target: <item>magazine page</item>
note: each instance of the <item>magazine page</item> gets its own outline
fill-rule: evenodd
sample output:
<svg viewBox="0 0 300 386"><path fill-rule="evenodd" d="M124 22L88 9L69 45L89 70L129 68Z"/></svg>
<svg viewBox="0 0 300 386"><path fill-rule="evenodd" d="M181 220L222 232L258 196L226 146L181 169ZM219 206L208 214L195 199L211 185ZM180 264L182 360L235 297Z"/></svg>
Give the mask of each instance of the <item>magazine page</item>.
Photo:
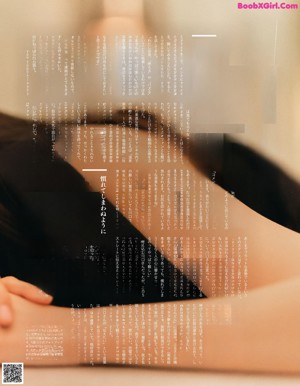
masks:
<svg viewBox="0 0 300 386"><path fill-rule="evenodd" d="M226 380L231 384L242 384L258 373L274 384L298 382L300 343L298 338L300 271L300 168L300 115L298 106L300 97L300 13L298 1L174 0L39 0L1 0L0 7L1 49L0 132L0 361L2 365L2 384L39 384L44 377L61 384L67 380L54 372L68 367L74 384L84 384L91 377L108 369L107 382L132 381L136 375L145 384L146 374L156 374L158 384L166 382L155 370L169 373L169 382L179 381L206 382L205 371L212 371L214 385ZM243 375L233 380L226 379L226 372Z"/></svg>

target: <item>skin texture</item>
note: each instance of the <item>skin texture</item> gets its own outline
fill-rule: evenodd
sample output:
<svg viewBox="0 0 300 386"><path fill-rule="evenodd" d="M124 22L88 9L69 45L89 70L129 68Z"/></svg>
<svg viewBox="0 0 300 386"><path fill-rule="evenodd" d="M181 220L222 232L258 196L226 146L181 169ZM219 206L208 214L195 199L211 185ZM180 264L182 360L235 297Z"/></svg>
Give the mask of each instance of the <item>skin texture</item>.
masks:
<svg viewBox="0 0 300 386"><path fill-rule="evenodd" d="M13 320L13 308L11 302L10 294L17 295L37 304L47 305L52 302L52 296L47 294L40 289L33 285L17 279L17 278L10 276L0 279L0 326L7 327L12 324Z"/></svg>
<svg viewBox="0 0 300 386"><path fill-rule="evenodd" d="M169 364L164 360L156 357L155 343L153 334L148 337L145 353L148 363L144 361L141 356L136 356L132 363L127 358L122 362L116 361L116 352L129 346L128 325L130 306L91 309L85 310L81 309L77 311L81 316L85 313L87 326L92 318L97 318L98 322L102 325L105 312L110 312L112 324L107 338L106 353L106 363L118 363L164 367L191 368L284 373L299 373L299 360L300 344L297 338L298 334L300 318L299 308L300 302L297 293L300 289L300 277L251 291L245 299L235 297L227 299L223 298L198 301L190 301L165 303L158 317L167 332L168 307L175 307L179 318L180 309L184 316L181 322L182 330L179 322L172 327L178 330L177 338L172 341L172 345L177 347L177 361ZM91 358L83 356L83 348L86 343L82 335L74 338L70 332L74 326L70 309L38 305L11 294L11 299L15 312L15 322L11 328L0 331L1 350L0 351L1 361L23 361L28 364L53 364L58 365L91 363ZM63 330L64 340L64 355L58 358L42 357L37 360L27 360L25 353L25 338L26 330L35 325L57 325ZM203 337L203 360L195 362L192 349L187 348L186 342L192 339L192 330L187 328L189 319L201 313L210 312L213 308L224 304L231 309L232 321L226 324L225 315L219 314L216 323L209 323L204 326ZM117 343L116 315L121 309L127 321L124 326L125 338ZM99 338L94 331L88 338L88 345L92 342L96 345ZM135 312L141 317L143 306L138 305ZM153 324L146 321L145 330L153 328ZM142 326L138 326L138 333L142 336Z"/></svg>
<svg viewBox="0 0 300 386"><path fill-rule="evenodd" d="M178 169L188 172L197 186L207 186L214 205L207 220L215 225L208 229L200 230L200 224L196 224L188 232L190 237L198 237L200 232L207 236L218 235L232 237L241 234L247 236L249 248L247 264L248 270L247 288L243 288L242 293L236 292L227 293L221 284L216 294L211 281L199 273L194 277L188 269L189 245L183 241L179 267L208 295L209 299L147 305L129 306L76 310L34 304L13 294L7 297L14 311L14 323L8 328L0 330L0 359L7 361L23 361L28 364L63 364L102 363L230 370L299 373L300 347L298 336L300 317L299 307L300 267L299 255L300 245L299 235L276 224L259 215L234 198L229 196L229 229L224 228L224 191L203 176L187 158L182 156L176 147L170 149L170 157L175 162L156 164L147 161L147 133L139 133L138 186L133 185L133 197L139 209L145 201L145 196L153 198L155 191L145 182L154 168L174 171ZM63 355L58 357L44 356L29 359L25 351L25 338L27 330L40 325L59 326L63 334ZM147 222L142 210L132 217L132 224L147 237L157 240L157 248L161 251L164 247L159 240L167 235L179 238L186 235L186 229L167 229L167 224L161 227L160 208L151 203L153 210L151 223ZM103 166L103 148L107 147L106 138L95 152L96 158L93 164L83 163L80 159L71 156L68 160L79 172L83 173L92 190L99 191L99 175L81 172L83 168ZM131 170L135 176L137 164L112 162L105 166L113 173L117 168ZM116 179L107 177L106 197L115 204ZM217 279L223 284L224 275L222 262L210 258L207 263L210 270L217 265ZM100 357L93 357L84 349L92 343L100 348ZM139 351L132 357L128 350L135 338ZM171 353L170 360L163 355L169 349L161 344L169 341ZM166 251L165 255L169 260L178 265L172 253ZM181 192L183 202L188 202L187 189ZM129 201L128 189L123 190L124 203ZM124 216L129 215L126 205L120 208ZM170 190L171 203L176 199L176 192ZM96 135L102 136L102 129L98 128ZM157 192L159 198L163 191L159 186ZM77 332L85 330L89 332L86 336ZM237 269L235 260L231 268ZM198 343L193 348L193 339ZM158 151L162 150L158 142ZM175 185L171 179L170 186ZM132 331L136 333L133 338Z"/></svg>
<svg viewBox="0 0 300 386"><path fill-rule="evenodd" d="M269 220L258 214L233 197L229 197L228 209L229 215L229 229L224 228L224 214L225 192L202 174L190 161L187 157L181 155L178 147L170 146L170 163L164 161L159 163L149 162L147 158L148 140L148 132L139 132L138 148L139 152L138 164L126 162L111 162L107 164L108 170L106 188L106 196L116 206L116 179L113 173L117 168L131 170L132 174L138 173L138 182L132 186L134 200L138 209L133 214L132 223L146 237L157 238L157 248L162 251L161 237L171 236L179 238L183 237L182 253L181 258L182 264L178 266L184 273L200 287L207 296L213 296L212 282L204 277L198 276L196 280L187 269L187 262L190 258L190 246L186 241L186 235L197 238L199 235L208 236L234 237L238 235L247 236L249 249L247 262L248 274L247 285L248 289L259 287L292 277L300 274L300 261L296 252L300 250L300 239L298 234L283 227ZM207 229L200 229L200 223L193 227L180 229L173 226L168 230L166 217L164 221L164 229L161 228L160 206L155 204L153 183L140 190L141 181L147 181L149 173L153 173L153 168L164 169L165 175L169 169L172 174L175 169L181 169L184 174L188 171L191 175L190 180L195 182L195 186L206 186L211 197L209 217L208 222L214 225ZM73 154L70 157L69 161L87 180L92 190L99 191L99 173L82 172L82 168L91 168L97 165L106 165L103 161L103 149L109 148L109 137L103 135L103 131L101 127L95 132L98 141L94 144L101 143L95 151L95 159L93 163L84 163ZM151 197L150 201L151 211L151 223L147 222L147 214L140 209L145 201L145 196ZM211 271L216 264L216 276L219 271L218 267L222 262L211 258L209 262L209 270ZM167 258L173 263L178 265L171 247L171 253L164 251ZM176 190L170 190L169 194L171 205L177 200ZM185 188L181 193L183 203L189 202ZM120 211L128 218L128 207L120 205ZM216 296L222 296L227 295L222 284ZM129 196L128 189L124 189L123 196L125 202L129 202ZM158 185L157 196L161 197L165 188ZM158 141L157 153L167 152ZM215 280L224 281L224 271ZM289 261L283 264L282 252ZM237 268L237 260L233 266L235 273ZM174 186L174 181L171 177L170 185ZM200 200L196 192L196 201Z"/></svg>

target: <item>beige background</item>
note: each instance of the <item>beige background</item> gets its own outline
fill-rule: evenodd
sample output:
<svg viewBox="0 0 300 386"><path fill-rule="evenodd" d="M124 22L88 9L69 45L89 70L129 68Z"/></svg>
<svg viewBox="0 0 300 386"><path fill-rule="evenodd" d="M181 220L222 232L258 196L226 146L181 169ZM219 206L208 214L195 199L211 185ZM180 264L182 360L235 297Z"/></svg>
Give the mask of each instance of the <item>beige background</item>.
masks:
<svg viewBox="0 0 300 386"><path fill-rule="evenodd" d="M226 100L231 102L231 110L206 111L208 118L221 121L234 119L247 125L245 134L238 134L237 138L259 150L278 163L289 173L300 181L300 95L300 11L264 11L258 12L236 11L236 1L228 0L150 0L145 2L146 17L149 29L163 33L170 31L183 31L187 34L198 33L216 33L221 40L213 51L213 71L232 67L237 73L235 87L230 84L228 88L220 87L219 101ZM24 42L29 41L32 34L65 33L83 31L90 20L101 15L101 1L92 0L0 0L0 41L1 49L0 72L0 110L19 115L24 115ZM199 372L179 372L135 369L105 368L29 368L25 370L25 385L101 385L132 385L132 381L140 385L199 385L299 385L300 379L291 377L271 377ZM271 69L275 71L277 84L276 122L266 123L262 118L262 109L266 108L265 94L268 82L266 75ZM187 53L187 61L194 65L192 48ZM243 104L238 97L246 93L245 100L251 102ZM209 79L209 68L204 68ZM197 108L197 97L193 102ZM239 68L242 72L239 78Z"/></svg>

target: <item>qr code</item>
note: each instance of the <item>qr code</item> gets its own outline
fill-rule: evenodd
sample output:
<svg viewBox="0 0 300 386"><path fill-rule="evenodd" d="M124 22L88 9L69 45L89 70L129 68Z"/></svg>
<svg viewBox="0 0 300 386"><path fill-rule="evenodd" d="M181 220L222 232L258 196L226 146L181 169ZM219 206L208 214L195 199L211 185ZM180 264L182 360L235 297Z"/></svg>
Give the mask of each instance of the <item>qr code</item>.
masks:
<svg viewBox="0 0 300 386"><path fill-rule="evenodd" d="M22 363L2 363L2 384L23 384L24 382L24 364Z"/></svg>

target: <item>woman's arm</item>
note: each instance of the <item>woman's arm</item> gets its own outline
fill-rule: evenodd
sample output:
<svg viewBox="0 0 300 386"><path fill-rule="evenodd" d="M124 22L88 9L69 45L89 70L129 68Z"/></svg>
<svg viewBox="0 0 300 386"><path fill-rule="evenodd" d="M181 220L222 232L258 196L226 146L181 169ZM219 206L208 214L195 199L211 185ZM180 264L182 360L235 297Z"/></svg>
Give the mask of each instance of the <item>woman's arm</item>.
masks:
<svg viewBox="0 0 300 386"><path fill-rule="evenodd" d="M99 363L169 367L248 371L299 373L300 351L299 331L300 317L300 277L251 291L244 299L236 297L178 302L159 303L77 310L37 305L12 295L12 301L15 311L16 319L12 328L0 330L0 361L20 361L30 364L66 364ZM43 327L41 337L47 336L47 332L54 330L63 337L60 354L56 356L51 354L59 349L60 341L52 340L52 350L47 346L36 356L32 355L34 347L29 334L36 334L39 328Z"/></svg>

